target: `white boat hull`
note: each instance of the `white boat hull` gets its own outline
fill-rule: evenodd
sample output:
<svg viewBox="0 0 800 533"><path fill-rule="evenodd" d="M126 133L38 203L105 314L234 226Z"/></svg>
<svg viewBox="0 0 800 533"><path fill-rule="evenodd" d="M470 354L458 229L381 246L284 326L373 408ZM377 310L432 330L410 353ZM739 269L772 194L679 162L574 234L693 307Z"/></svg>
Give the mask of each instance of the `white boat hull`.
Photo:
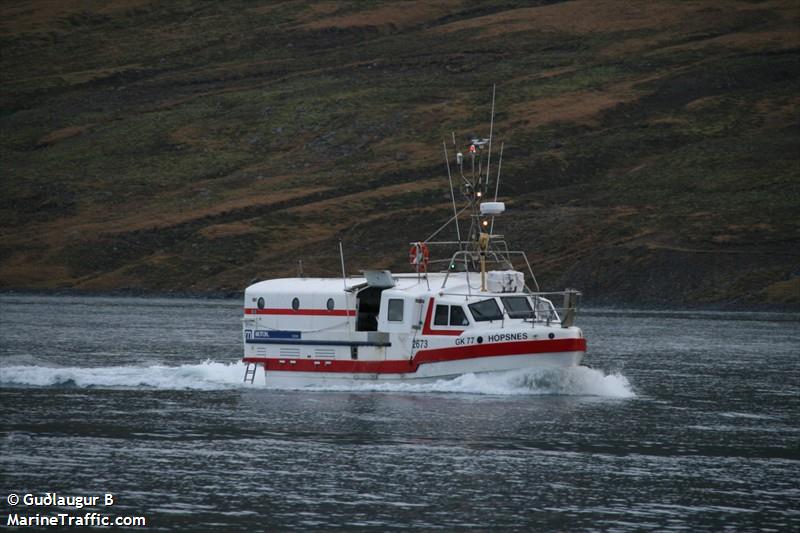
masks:
<svg viewBox="0 0 800 533"><path fill-rule="evenodd" d="M415 372L393 373L301 371L283 370L263 370L259 373L264 376L253 383L264 385L269 388L284 389L294 389L310 387L330 387L347 386L353 384L370 384L406 382L422 383L455 378L462 375L504 372L529 368L575 367L579 365L584 354L584 351L567 351L555 353L544 353L483 357L431 363L420 365Z"/></svg>

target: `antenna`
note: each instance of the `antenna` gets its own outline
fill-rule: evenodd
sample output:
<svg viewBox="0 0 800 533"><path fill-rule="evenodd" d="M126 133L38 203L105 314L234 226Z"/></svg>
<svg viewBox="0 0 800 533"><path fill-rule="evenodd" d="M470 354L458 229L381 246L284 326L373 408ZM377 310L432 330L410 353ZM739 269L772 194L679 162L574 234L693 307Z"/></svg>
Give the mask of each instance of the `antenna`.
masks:
<svg viewBox="0 0 800 533"><path fill-rule="evenodd" d="M496 84L493 84L492 105L491 110L490 131L487 162L486 173L486 184L488 187L489 181L489 176L491 156L491 152L493 132L493 123L495 106L495 102Z"/></svg>
<svg viewBox="0 0 800 533"><path fill-rule="evenodd" d="M501 169L502 163L502 157L504 145L504 141L501 143L500 158L498 166L497 178L494 198L495 203L497 200L499 190L500 176Z"/></svg>
<svg viewBox="0 0 800 533"><path fill-rule="evenodd" d="M448 177L455 220L457 234L457 238L459 242L459 249L461 249L461 245L460 228L458 220L454 193L450 168L449 163L449 158L446 147L446 141L443 140L443 145ZM453 132L453 139L455 142L454 134Z"/></svg>
<svg viewBox="0 0 800 533"><path fill-rule="evenodd" d="M344 258L343 251L342 242L343 241L339 240L339 247L341 263L343 282L344 286L344 290L347 291L347 288L346 275Z"/></svg>
<svg viewBox="0 0 800 533"><path fill-rule="evenodd" d="M349 302L350 298L350 294L348 290L346 279L346 275L343 250L342 244L342 240L340 238L339 243L339 247L342 271L345 299L345 305L347 325L348 338L352 339L351 333L350 314L349 310L350 306Z"/></svg>
<svg viewBox="0 0 800 533"><path fill-rule="evenodd" d="M476 153L474 151L470 150L471 168L471 176L474 180L475 174L475 164L474 166L475 161L475 157Z"/></svg>
<svg viewBox="0 0 800 533"><path fill-rule="evenodd" d="M494 199L496 203L498 195L500 179L500 175L502 164L502 160L504 144L504 140L501 144L501 147L499 157L498 169ZM491 220L490 233L491 234L493 233L494 215Z"/></svg>

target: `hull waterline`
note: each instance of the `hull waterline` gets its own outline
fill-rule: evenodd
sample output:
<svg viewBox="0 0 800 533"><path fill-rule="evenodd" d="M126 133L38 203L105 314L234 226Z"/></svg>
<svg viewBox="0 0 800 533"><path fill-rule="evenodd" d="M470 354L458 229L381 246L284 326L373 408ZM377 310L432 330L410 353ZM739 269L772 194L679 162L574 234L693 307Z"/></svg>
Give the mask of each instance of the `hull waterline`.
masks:
<svg viewBox="0 0 800 533"><path fill-rule="evenodd" d="M284 370L272 369L262 361L244 360L250 363L257 363L266 368L261 370L259 382L270 388L342 387L353 385L365 385L395 383L426 383L452 379L469 374L495 374L526 369L566 368L579 366L584 355L585 351L567 351L569 352L526 354L472 358L468 359L422 364L413 372L368 372L324 371L325 365L319 365L320 370L313 371L293 370L288 367Z"/></svg>

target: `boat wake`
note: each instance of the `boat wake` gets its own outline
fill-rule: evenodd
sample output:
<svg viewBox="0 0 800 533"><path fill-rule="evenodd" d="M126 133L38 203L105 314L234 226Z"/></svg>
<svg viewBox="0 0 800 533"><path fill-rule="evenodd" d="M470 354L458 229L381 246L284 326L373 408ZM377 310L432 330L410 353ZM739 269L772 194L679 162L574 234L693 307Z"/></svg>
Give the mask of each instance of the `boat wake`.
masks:
<svg viewBox="0 0 800 533"><path fill-rule="evenodd" d="M457 393L487 395L538 395L595 396L617 398L631 398L636 396L627 378L620 373L606 374L601 371L582 366L569 368L549 368L529 369L483 374L468 374L451 379L442 379L425 383L401 382L371 383L315 387L310 390L329 391L354 391L429 393Z"/></svg>
<svg viewBox="0 0 800 533"><path fill-rule="evenodd" d="M221 390L254 387L242 382L245 366L242 362L223 363L209 360L200 364L136 366L88 367L47 367L32 365L0 367L0 387L61 387L126 389L135 388L177 390ZM529 369L487 374L468 374L452 379L444 379L428 382L403 382L334 384L302 389L313 391L430 393L456 393L490 395L557 395L626 398L636 397L627 378L619 373L608 374L588 367Z"/></svg>
<svg viewBox="0 0 800 533"><path fill-rule="evenodd" d="M0 366L0 386L25 387L68 387L91 388L141 388L179 390L221 390L241 387L245 368L242 362L227 363L208 361L203 363L174 366L159 365L145 366L75 367L12 366Z"/></svg>

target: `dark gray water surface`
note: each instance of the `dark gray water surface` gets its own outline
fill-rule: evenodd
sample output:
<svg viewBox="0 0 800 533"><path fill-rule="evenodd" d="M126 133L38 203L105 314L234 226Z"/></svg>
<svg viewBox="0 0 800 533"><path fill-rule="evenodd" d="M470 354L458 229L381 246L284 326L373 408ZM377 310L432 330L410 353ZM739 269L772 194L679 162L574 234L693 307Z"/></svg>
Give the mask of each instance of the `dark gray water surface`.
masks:
<svg viewBox="0 0 800 533"><path fill-rule="evenodd" d="M584 310L578 320L589 340L588 369L465 377L450 383L329 391L269 391L240 384L240 301L0 296L0 395L3 415L0 496L3 526L8 512L52 514L64 510L9 507L6 494L57 492L64 495L115 494L117 505L96 509L108 515L145 515L149 530L386 530L403 528L505 530L800 530L800 316L794 314Z"/></svg>

